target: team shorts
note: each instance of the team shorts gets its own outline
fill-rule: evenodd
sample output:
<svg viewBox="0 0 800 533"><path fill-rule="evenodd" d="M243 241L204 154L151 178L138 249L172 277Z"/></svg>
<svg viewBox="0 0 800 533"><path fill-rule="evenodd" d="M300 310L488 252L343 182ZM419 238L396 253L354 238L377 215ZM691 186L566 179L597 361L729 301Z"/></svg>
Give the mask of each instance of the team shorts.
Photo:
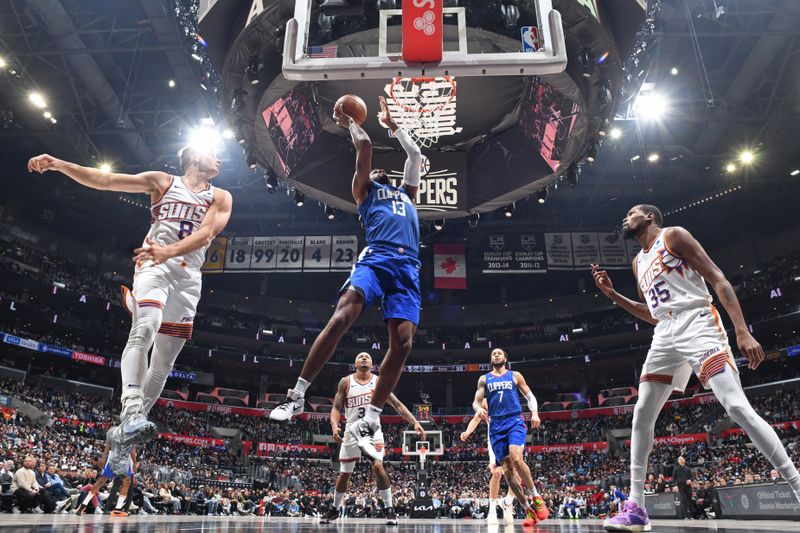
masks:
<svg viewBox="0 0 800 533"><path fill-rule="evenodd" d="M367 246L361 253L356 264L352 267L350 276L340 290L340 294L351 287L363 296L367 306L380 302L384 320L393 319L407 320L417 325L419 321L421 301L421 295L419 277L420 262L416 257L385 246Z"/></svg>
<svg viewBox="0 0 800 533"><path fill-rule="evenodd" d="M149 307L160 307L163 311L162 323L158 333L186 339L191 339L194 318L202 289L202 276L200 270L187 267L177 261L168 261L158 265L147 264L137 267L134 275L133 296L136 300L138 308Z"/></svg>
<svg viewBox="0 0 800 533"><path fill-rule="evenodd" d="M491 419L491 424L489 428L489 437L490 465L493 456L495 465L500 465L508 455L510 446L519 446L524 448L527 435L527 427L521 415L512 415L502 418L495 417Z"/></svg>
<svg viewBox="0 0 800 533"><path fill-rule="evenodd" d="M111 480L117 476L112 470L110 465L110 461L107 460L104 468L101 474L101 476ZM129 463L127 477L132 477L132 467Z"/></svg>
<svg viewBox="0 0 800 533"><path fill-rule="evenodd" d="M654 332L652 343L643 367L640 382L655 382L671 384L676 391L684 391L693 371L705 388L709 388L708 379L729 369L738 378L738 371L732 357L727 335L722 325L718 312L714 306L705 306L672 313L659 320Z"/></svg>
<svg viewBox="0 0 800 533"><path fill-rule="evenodd" d="M351 436L346 425L339 452L340 472L345 473L352 473L355 467L355 463L360 460L362 453L355 438ZM384 437L381 429L377 429L373 437L376 449L380 451L383 447L384 443Z"/></svg>

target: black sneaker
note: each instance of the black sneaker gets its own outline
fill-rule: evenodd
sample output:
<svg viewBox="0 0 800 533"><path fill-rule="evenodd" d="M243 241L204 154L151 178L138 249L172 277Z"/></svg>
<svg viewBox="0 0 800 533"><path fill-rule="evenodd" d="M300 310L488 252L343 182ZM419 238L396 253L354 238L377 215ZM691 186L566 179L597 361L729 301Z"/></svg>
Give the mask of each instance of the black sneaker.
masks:
<svg viewBox="0 0 800 533"><path fill-rule="evenodd" d="M395 511L393 507L387 507L385 511L387 520L386 525L393 526L397 526L398 524L397 517Z"/></svg>
<svg viewBox="0 0 800 533"><path fill-rule="evenodd" d="M320 523L323 524L328 524L340 517L340 513L338 509L331 507L326 513L321 516Z"/></svg>

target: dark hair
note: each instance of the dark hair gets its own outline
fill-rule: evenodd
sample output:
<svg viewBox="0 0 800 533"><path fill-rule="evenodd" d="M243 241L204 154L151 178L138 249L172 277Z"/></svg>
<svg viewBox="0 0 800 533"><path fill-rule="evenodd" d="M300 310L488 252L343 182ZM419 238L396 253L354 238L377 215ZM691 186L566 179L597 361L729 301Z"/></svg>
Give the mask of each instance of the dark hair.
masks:
<svg viewBox="0 0 800 533"><path fill-rule="evenodd" d="M505 349L497 347L493 349L496 350L498 350L502 352L506 360L506 363L510 362L509 361L509 357L508 353Z"/></svg>
<svg viewBox="0 0 800 533"><path fill-rule="evenodd" d="M646 214L652 214L654 222L658 227L663 227L663 216L659 208L653 205L647 204L640 204L635 207L637 208Z"/></svg>

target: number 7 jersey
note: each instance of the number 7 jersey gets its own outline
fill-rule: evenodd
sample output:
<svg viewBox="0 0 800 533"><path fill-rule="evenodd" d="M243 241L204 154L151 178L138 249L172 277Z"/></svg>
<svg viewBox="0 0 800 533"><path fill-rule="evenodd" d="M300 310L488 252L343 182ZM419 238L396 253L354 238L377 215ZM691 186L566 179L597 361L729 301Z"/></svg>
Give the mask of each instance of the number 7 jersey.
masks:
<svg viewBox="0 0 800 533"><path fill-rule="evenodd" d="M188 188L181 177L173 176L171 184L159 199L151 205L151 227L146 237L145 242L149 239L163 245L169 245L185 238L199 228L208 210L212 204L214 192L214 187L210 185L205 190L195 193ZM183 256L176 257L170 260L188 268L200 269L205 259L206 245Z"/></svg>
<svg viewBox="0 0 800 533"><path fill-rule="evenodd" d="M653 317L660 320L670 313L688 309L704 307L711 304L712 298L703 277L682 258L670 250L666 234L668 228L663 228L649 248L640 250L633 262L633 267L637 282Z"/></svg>

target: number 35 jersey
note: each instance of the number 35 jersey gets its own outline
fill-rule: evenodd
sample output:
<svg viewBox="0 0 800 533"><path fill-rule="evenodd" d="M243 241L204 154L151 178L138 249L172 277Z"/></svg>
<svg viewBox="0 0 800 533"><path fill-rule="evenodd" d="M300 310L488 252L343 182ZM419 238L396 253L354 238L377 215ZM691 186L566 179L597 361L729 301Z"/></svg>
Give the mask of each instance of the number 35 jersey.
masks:
<svg viewBox="0 0 800 533"><path fill-rule="evenodd" d="M148 239L163 245L169 245L185 238L199 228L208 210L212 204L214 192L214 187L210 185L207 189L196 193L192 191L187 187L182 178L173 176L171 184L158 201L154 202L151 207L151 227L146 237L145 244ZM199 270L204 262L207 245L196 250L170 260L188 268Z"/></svg>
<svg viewBox="0 0 800 533"><path fill-rule="evenodd" d="M663 228L648 250L642 249L634 259L633 266L638 285L646 301L652 316L656 319L661 320L671 313L689 309L710 306L712 299L704 279L697 271L690 267L685 260L670 250L667 237L667 228Z"/></svg>

